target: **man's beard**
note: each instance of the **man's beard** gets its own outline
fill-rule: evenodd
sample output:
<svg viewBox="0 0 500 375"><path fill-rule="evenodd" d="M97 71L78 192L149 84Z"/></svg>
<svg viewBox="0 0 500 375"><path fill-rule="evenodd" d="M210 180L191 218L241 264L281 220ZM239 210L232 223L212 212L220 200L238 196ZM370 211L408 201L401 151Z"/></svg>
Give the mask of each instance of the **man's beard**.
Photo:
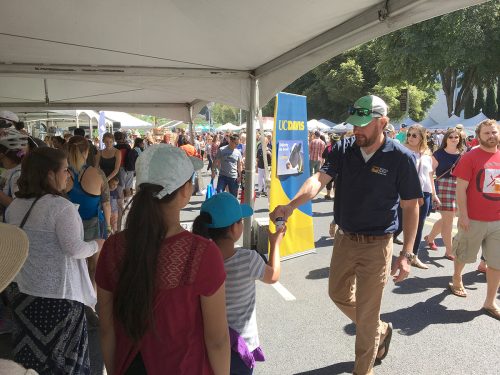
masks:
<svg viewBox="0 0 500 375"><path fill-rule="evenodd" d="M486 140L483 140L480 136L479 138L479 142L481 146L488 148L492 148L497 147L498 143L499 145L499 141L498 137L494 136L495 137L490 137Z"/></svg>
<svg viewBox="0 0 500 375"><path fill-rule="evenodd" d="M375 143L377 138L376 135L372 135L372 136L368 138L368 137L361 135L359 136L355 135L356 139L355 143L360 147L368 147L374 144Z"/></svg>

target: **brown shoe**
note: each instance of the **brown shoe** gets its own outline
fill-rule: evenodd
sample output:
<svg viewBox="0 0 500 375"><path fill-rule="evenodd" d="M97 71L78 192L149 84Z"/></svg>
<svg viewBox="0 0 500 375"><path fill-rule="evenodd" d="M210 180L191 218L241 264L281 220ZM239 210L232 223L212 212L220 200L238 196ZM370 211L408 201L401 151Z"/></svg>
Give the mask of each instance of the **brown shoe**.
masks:
<svg viewBox="0 0 500 375"><path fill-rule="evenodd" d="M422 269L427 269L429 268L426 264L422 263L420 259L416 256L412 262L411 263L412 266Z"/></svg>
<svg viewBox="0 0 500 375"><path fill-rule="evenodd" d="M329 234L331 238L334 238L335 237L336 229L337 228L336 224L331 223L329 229Z"/></svg>

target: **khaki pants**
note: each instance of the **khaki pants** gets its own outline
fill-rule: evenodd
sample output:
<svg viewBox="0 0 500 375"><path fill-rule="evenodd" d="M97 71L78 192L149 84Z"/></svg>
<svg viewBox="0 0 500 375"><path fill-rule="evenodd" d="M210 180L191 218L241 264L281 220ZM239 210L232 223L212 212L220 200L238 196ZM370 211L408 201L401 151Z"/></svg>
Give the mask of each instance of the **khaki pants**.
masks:
<svg viewBox="0 0 500 375"><path fill-rule="evenodd" d="M355 363L354 374L363 375L373 373L373 366L377 353L381 332L385 325L380 320L380 309L384 286L387 282L390 273L392 254L392 238L377 239L366 243L355 242L338 230L336 234L330 268L329 285L329 293L330 297L340 310L356 324Z"/></svg>

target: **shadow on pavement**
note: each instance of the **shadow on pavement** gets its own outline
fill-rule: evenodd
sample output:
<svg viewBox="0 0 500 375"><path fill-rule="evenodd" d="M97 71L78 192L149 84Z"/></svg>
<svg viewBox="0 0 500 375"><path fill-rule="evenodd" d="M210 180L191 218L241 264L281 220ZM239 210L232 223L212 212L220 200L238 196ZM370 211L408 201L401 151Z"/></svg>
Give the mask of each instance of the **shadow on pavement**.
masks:
<svg viewBox="0 0 500 375"><path fill-rule="evenodd" d="M330 216L333 217L333 213L331 212L313 212L313 217L326 217Z"/></svg>
<svg viewBox="0 0 500 375"><path fill-rule="evenodd" d="M440 304L445 298L451 294L446 288L441 293L428 299L424 302L420 302L412 306L381 315L382 321L392 322L394 328L399 330L400 335L410 336L418 333L429 326L435 324L457 324L471 321L475 318L483 314L481 310L471 311L461 309L457 310L450 310L446 307ZM351 336L355 334L355 327L352 322L344 327L345 333Z"/></svg>
<svg viewBox="0 0 500 375"><path fill-rule="evenodd" d="M329 267L324 267L326 268L317 269L309 271L309 274L305 277L306 279L315 280L326 278L330 277L329 276Z"/></svg>
<svg viewBox="0 0 500 375"><path fill-rule="evenodd" d="M451 273L450 276L439 276L426 278L416 277L411 277L397 284L392 291L397 294L411 294L424 292L430 289L442 289L448 292L448 284L451 280ZM486 281L485 277L477 272L474 271L463 274L463 281L464 287L468 290L477 290L477 287L473 287L475 283L485 283Z"/></svg>
<svg viewBox="0 0 500 375"><path fill-rule="evenodd" d="M332 238L328 236L323 236L315 242L315 248L317 249L323 247L331 247L333 244L333 238Z"/></svg>
<svg viewBox="0 0 500 375"><path fill-rule="evenodd" d="M347 373L351 374L354 368L354 364L353 360L348 362L341 362L336 364L321 368L313 370L297 373L294 375L334 375Z"/></svg>

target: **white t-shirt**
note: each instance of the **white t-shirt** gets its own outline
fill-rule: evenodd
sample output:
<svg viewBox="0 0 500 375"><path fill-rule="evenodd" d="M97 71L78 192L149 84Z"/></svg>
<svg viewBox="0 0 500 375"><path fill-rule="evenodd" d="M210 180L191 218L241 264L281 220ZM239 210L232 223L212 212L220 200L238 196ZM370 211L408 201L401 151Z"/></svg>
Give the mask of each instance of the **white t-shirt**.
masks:
<svg viewBox="0 0 500 375"><path fill-rule="evenodd" d="M430 178L430 174L432 171L432 160L430 155L417 153L413 153L416 159L416 166L421 186L423 192L432 193L432 187Z"/></svg>

